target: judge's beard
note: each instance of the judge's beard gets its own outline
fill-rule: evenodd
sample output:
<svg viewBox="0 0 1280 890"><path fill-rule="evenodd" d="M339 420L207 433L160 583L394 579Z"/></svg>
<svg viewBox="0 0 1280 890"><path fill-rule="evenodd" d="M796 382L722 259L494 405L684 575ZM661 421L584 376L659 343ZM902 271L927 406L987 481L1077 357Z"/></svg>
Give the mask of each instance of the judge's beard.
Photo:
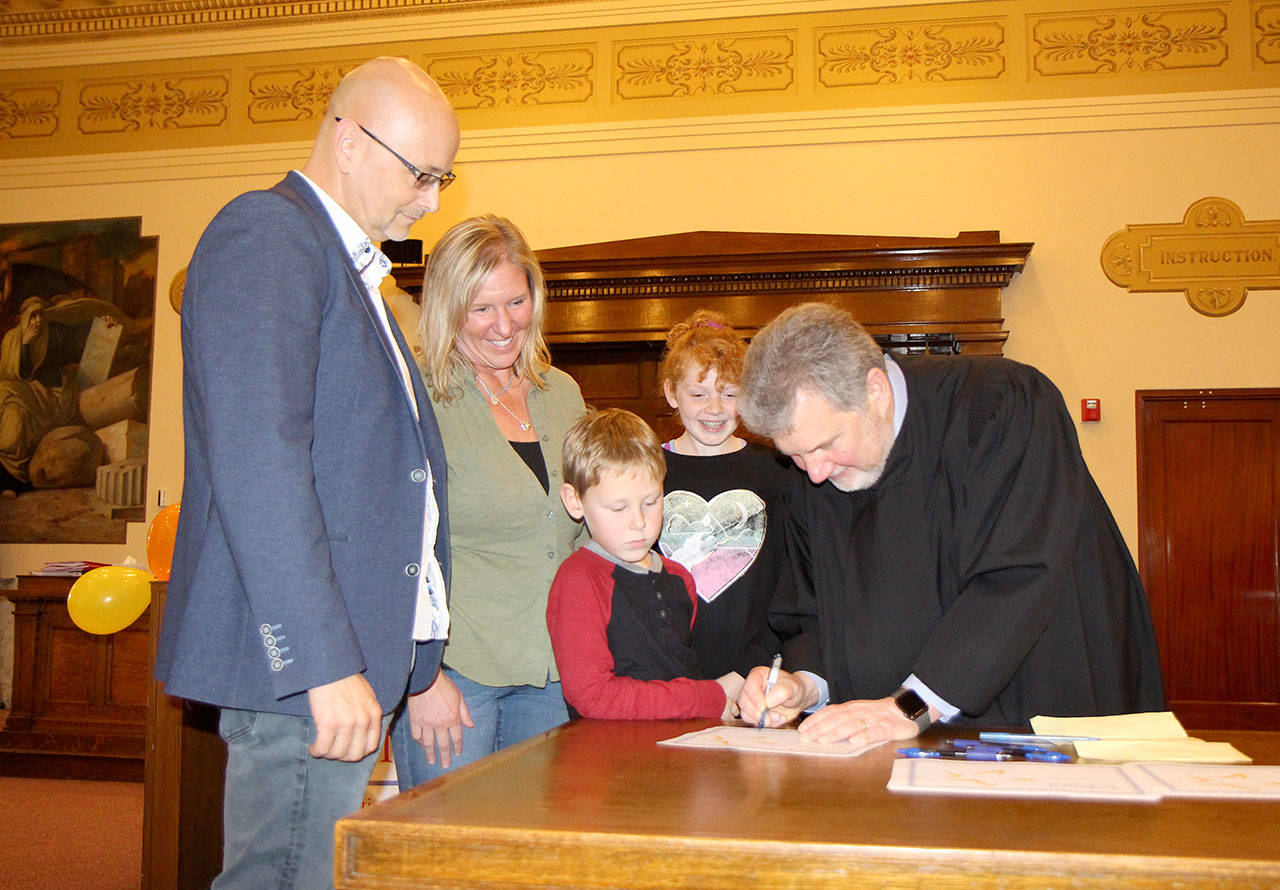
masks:
<svg viewBox="0 0 1280 890"><path fill-rule="evenodd" d="M895 438L891 412L886 416L876 419L868 433L869 449L875 449L875 453L879 455L872 466L866 468L850 466L827 478L837 489L846 492L860 491L874 486L882 476Z"/></svg>

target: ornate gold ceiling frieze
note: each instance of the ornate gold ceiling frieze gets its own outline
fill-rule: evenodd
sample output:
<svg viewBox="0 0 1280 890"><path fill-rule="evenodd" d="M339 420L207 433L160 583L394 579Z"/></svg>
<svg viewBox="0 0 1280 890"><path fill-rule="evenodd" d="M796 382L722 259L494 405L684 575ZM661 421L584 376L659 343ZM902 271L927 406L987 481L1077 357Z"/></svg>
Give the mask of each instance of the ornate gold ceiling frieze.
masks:
<svg viewBox="0 0 1280 890"><path fill-rule="evenodd" d="M359 60L345 63L322 65L311 65L251 70L249 78L246 118L254 124L319 120L334 89L343 76L358 65Z"/></svg>
<svg viewBox="0 0 1280 890"><path fill-rule="evenodd" d="M34 85L7 89L0 88L0 135L12 139L21 139L35 137L47 137L53 135L59 126L58 109L60 98L59 86L53 85L41 86Z"/></svg>
<svg viewBox="0 0 1280 890"><path fill-rule="evenodd" d="M1008 51L1005 19L990 19L983 21L964 21L882 24L867 28L821 30L817 32L818 79L824 87L891 85L1000 79L1007 71Z"/></svg>
<svg viewBox="0 0 1280 890"><path fill-rule="evenodd" d="M415 59L439 81L469 130L579 126L606 131L612 123L708 118L729 114L780 115L931 105L937 106L1272 89L1280 88L1280 0L1226 0L1115 7L1098 0L976 0L968 2L814 12L442 37L416 37L435 28L408 28L402 40L264 51L0 70L0 159L270 144L308 140L333 88L347 70L373 55L395 54ZM349 4L418 2L461 7L459 0L340 0ZM183 0L198 5L232 0ZM10 0L30 4L57 0Z"/></svg>
<svg viewBox="0 0 1280 890"><path fill-rule="evenodd" d="M1280 3L1257 3L1254 11L1253 25L1256 59L1262 64L1280 64Z"/></svg>
<svg viewBox="0 0 1280 890"><path fill-rule="evenodd" d="M617 44L615 52L615 91L619 99L675 98L763 92L787 91L795 81L796 32L780 33L750 33L705 35L695 39L626 42Z"/></svg>
<svg viewBox="0 0 1280 890"><path fill-rule="evenodd" d="M80 134L123 133L153 130L217 127L228 119L229 84L227 75L204 76L116 80L87 84L80 92L77 126Z"/></svg>
<svg viewBox="0 0 1280 890"><path fill-rule="evenodd" d="M1033 70L1040 76L1128 74L1219 67L1228 59L1228 17L1227 4L1187 8L1141 9L1109 11L1088 15L1065 16L1061 15L1031 16Z"/></svg>
<svg viewBox="0 0 1280 890"><path fill-rule="evenodd" d="M454 106L459 110L563 104L584 104L592 99L597 72L595 47L591 45L550 47L525 47L495 52L485 52L433 57L425 68L439 84Z"/></svg>

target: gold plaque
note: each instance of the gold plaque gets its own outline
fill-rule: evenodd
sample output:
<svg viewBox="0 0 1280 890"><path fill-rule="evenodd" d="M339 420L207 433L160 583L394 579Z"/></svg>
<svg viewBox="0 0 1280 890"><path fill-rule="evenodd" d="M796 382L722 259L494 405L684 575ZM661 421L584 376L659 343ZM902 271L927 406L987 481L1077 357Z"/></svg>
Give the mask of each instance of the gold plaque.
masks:
<svg viewBox="0 0 1280 890"><path fill-rule="evenodd" d="M1206 197L1190 205L1181 223L1131 225L1107 239L1100 258L1105 275L1114 283L1133 292L1183 291L1191 307L1208 316L1224 316L1241 308L1249 290L1280 290L1280 219L1248 222L1235 202L1219 197Z"/></svg>
<svg viewBox="0 0 1280 890"><path fill-rule="evenodd" d="M170 304L174 311L180 314L185 288L187 271L187 267L184 266L174 277L171 283L169 291L169 298Z"/></svg>

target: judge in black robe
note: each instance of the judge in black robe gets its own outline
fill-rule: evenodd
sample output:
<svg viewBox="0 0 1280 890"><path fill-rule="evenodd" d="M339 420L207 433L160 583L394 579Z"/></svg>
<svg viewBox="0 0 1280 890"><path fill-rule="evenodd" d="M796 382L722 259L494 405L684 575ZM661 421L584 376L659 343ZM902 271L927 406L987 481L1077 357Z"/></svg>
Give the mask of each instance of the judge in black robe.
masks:
<svg viewBox="0 0 1280 890"><path fill-rule="evenodd" d="M1035 368L997 357L871 357L860 408L835 407L820 395L824 383L806 379L808 360L790 343L781 351L797 362L777 385L792 392L783 427L763 430L817 482L800 479L791 495L789 537L798 584L773 615L785 637L788 672L807 669L827 682L830 702L859 702L829 737L901 738L916 731L892 699L906 681L931 705L930 715L967 723L1023 725L1034 715L1095 715L1161 709L1164 701L1155 640L1142 585L1122 536L1084 462L1071 418L1056 387ZM839 326L838 309L820 306L774 324ZM761 423L758 394L747 390L744 419ZM751 354L743 387L772 385L750 374ZM858 476L844 467L857 468L869 458L875 471ZM756 340L768 348L768 328ZM820 720L834 730L835 715Z"/></svg>

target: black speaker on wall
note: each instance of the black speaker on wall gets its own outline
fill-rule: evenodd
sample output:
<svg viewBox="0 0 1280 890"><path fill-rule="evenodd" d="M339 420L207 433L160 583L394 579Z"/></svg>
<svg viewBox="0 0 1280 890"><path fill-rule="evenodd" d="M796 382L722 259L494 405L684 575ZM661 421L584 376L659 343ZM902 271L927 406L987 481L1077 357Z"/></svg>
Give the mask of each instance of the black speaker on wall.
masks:
<svg viewBox="0 0 1280 890"><path fill-rule="evenodd" d="M393 264L402 265L420 265L423 261L423 243L421 239L406 239L402 241L385 241L380 244L380 248Z"/></svg>

